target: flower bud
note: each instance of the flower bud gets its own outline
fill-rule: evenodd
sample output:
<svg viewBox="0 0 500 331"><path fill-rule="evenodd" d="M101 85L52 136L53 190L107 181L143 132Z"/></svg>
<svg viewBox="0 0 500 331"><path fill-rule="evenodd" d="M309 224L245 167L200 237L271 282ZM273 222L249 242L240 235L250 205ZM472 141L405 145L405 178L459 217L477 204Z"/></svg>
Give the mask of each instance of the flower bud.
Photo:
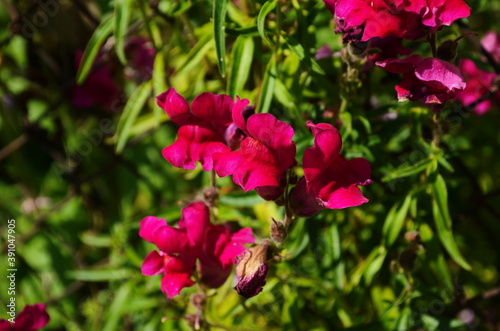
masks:
<svg viewBox="0 0 500 331"><path fill-rule="evenodd" d="M271 233L271 238L278 244L280 244L286 239L287 235L287 230L283 222L281 221L277 221L273 218L269 218L272 220L270 235Z"/></svg>
<svg viewBox="0 0 500 331"><path fill-rule="evenodd" d="M453 62L457 56L458 44L456 40L446 40L438 47L437 51L437 55L436 57L442 60L450 62Z"/></svg>
<svg viewBox="0 0 500 331"><path fill-rule="evenodd" d="M253 297L262 291L262 289L266 282L266 277L268 270L268 266L266 262L272 257L273 249L268 241L265 241L260 244L245 251L242 255L237 258L236 279L237 284L234 288L238 293L246 298Z"/></svg>

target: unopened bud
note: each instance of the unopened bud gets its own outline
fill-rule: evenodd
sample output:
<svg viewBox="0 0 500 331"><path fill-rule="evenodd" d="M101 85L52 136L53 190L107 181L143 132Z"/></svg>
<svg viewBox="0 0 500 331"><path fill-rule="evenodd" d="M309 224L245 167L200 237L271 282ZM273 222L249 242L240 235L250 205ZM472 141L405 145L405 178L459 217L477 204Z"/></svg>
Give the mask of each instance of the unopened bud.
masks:
<svg viewBox="0 0 500 331"><path fill-rule="evenodd" d="M458 45L457 41L455 40L446 40L438 47L436 57L439 59L450 62L453 62L457 55Z"/></svg>
<svg viewBox="0 0 500 331"><path fill-rule="evenodd" d="M276 221L274 218L270 218L271 222L272 221L270 233L272 239L278 244L280 244L286 239L287 235L287 230L283 222L281 221Z"/></svg>
<svg viewBox="0 0 500 331"><path fill-rule="evenodd" d="M262 243L245 251L244 253L237 258L236 277L237 284L234 288L238 293L246 298L253 297L261 292L266 282L266 277L268 270L268 266L266 262L273 256L273 249L269 242L270 241L263 241Z"/></svg>

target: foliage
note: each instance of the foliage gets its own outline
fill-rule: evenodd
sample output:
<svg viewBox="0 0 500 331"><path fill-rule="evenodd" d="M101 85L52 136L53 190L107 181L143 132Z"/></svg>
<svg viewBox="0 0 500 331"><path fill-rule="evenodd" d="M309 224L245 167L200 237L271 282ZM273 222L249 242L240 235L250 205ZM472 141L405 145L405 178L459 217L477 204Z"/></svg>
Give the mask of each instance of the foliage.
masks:
<svg viewBox="0 0 500 331"><path fill-rule="evenodd" d="M452 99L442 111L434 111L415 101L398 102L394 88L401 78L378 67L364 69L365 61L352 53L333 30L332 15L321 0L273 0L109 1L70 2L54 0L45 2L7 1L0 11L0 20L7 28L0 31L1 162L0 201L2 258L1 279L6 278L7 220L16 219L16 294L19 312L27 304L45 303L51 318L46 330L189 330L194 324L191 318L199 313L189 298L199 290L192 286L170 301L160 289L160 276L146 277L140 272L143 259L154 247L139 238L139 221L150 214L166 219L172 226L180 217L181 208L196 199L212 184L209 171L176 169L162 158L161 150L174 142L178 128L156 104L154 97L172 86L189 101L204 91L249 99L259 113L269 113L294 126L298 160L313 141L305 121L331 123L341 131L345 158L364 157L371 163L373 184L361 189L370 202L361 206L334 210L326 209L310 218L295 218L279 251L280 261L271 263L263 293L245 300L233 290L233 276L219 289L207 291L201 327L216 330L328 330L344 328L355 330L400 330L497 329L500 324L499 278L500 254L496 244L500 230L500 159L497 152L500 144L498 104L482 116ZM245 193L227 177L216 179L220 197L213 210L217 219L252 228L258 241L270 236L270 217L283 221L285 209L262 199L253 191ZM499 70L483 59L478 42L489 29L498 30L499 1L467 1L472 8L472 15L438 32L438 44L474 31L459 42L458 58L470 58L485 71ZM109 100L82 107L75 105L76 84L88 81L101 65L120 91ZM135 35L148 39L154 52L151 65L134 66L134 55L127 46ZM425 57L432 51L426 43L407 43ZM315 58L316 51L326 44L332 51L331 57ZM0 292L2 304L8 304L7 284L2 281ZM76 51L84 52L80 65L75 64ZM104 98L111 95L103 84Z"/></svg>

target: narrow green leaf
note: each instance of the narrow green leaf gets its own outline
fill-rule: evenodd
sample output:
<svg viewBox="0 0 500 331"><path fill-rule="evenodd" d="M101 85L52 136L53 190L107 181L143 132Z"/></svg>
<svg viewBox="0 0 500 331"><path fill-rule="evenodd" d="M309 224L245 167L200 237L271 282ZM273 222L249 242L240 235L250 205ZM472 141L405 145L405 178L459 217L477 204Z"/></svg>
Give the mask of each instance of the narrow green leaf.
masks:
<svg viewBox="0 0 500 331"><path fill-rule="evenodd" d="M374 248L370 254L367 259L365 268L363 274L366 284L366 285L370 285L373 280L375 276L380 270L387 254L387 250L382 246L379 246Z"/></svg>
<svg viewBox="0 0 500 331"><path fill-rule="evenodd" d="M240 94L248 78L254 55L254 42L252 37L239 36L236 40L232 52L232 64L228 79L228 95L234 97Z"/></svg>
<svg viewBox="0 0 500 331"><path fill-rule="evenodd" d="M153 69L152 74L153 86L154 94L159 95L167 90L166 77L165 63L164 58L164 52L158 51L155 56Z"/></svg>
<svg viewBox="0 0 500 331"><path fill-rule="evenodd" d="M115 280L120 280L129 278L133 276L133 271L128 269L118 269L104 270L78 270L68 271L68 277L78 280L90 282L99 282Z"/></svg>
<svg viewBox="0 0 500 331"><path fill-rule="evenodd" d="M87 45L84 51L80 65L77 74L77 84L82 84L90 72L92 68L95 59L102 45L106 39L112 32L115 20L115 16L109 15L104 18L94 32Z"/></svg>
<svg viewBox="0 0 500 331"><path fill-rule="evenodd" d="M200 63L205 55L208 51L213 45L211 42L213 37L209 34L207 34L201 38L188 54L183 62L182 62L177 69L177 75L178 75L194 67Z"/></svg>
<svg viewBox="0 0 500 331"><path fill-rule="evenodd" d="M335 272L335 283L338 289L344 289L345 285L345 266L342 257L342 252L340 235L338 226L335 222L331 227L332 241L332 250L333 260Z"/></svg>
<svg viewBox="0 0 500 331"><path fill-rule="evenodd" d="M277 75L276 68L276 58L272 57L266 68L266 70L263 83L261 88L259 100L256 111L258 113L268 113L273 97L276 79Z"/></svg>
<svg viewBox="0 0 500 331"><path fill-rule="evenodd" d="M119 60L122 64L126 64L126 58L124 50L124 41L126 36L131 10L131 0L115 0L115 23L114 28L115 46L115 50Z"/></svg>
<svg viewBox="0 0 500 331"><path fill-rule="evenodd" d="M214 30L214 36L216 49L219 71L222 77L225 77L226 72L225 53L225 23L227 7L227 0L213 0L213 8Z"/></svg>
<svg viewBox="0 0 500 331"><path fill-rule="evenodd" d="M314 71L320 74L326 74L323 70L315 60L311 57L309 53L305 51L302 45L294 38L288 35L284 34L283 36L288 46L293 53L304 63L308 66Z"/></svg>
<svg viewBox="0 0 500 331"><path fill-rule="evenodd" d="M385 245L388 249L393 244L400 232L404 224L412 199L412 195L410 193L405 199L398 209L399 203L395 204L388 214L386 219L382 231Z"/></svg>
<svg viewBox="0 0 500 331"><path fill-rule="evenodd" d="M441 242L454 261L467 270L471 270L471 267L465 259L460 252L456 243L453 236L451 229L446 228L446 225L437 203L434 199L433 204L433 214L436 226L438 236Z"/></svg>
<svg viewBox="0 0 500 331"><path fill-rule="evenodd" d="M105 331L110 331L119 329L119 323L122 316L128 309L130 304L129 297L132 290L134 284L130 282L126 282L115 292L113 300L106 315L107 315L106 322L102 330Z"/></svg>
<svg viewBox="0 0 500 331"><path fill-rule="evenodd" d="M430 157L425 159L424 159L417 162L408 166L398 168L398 169L388 174L382 178L382 182L385 182L396 179L411 176L420 173L433 163L435 157Z"/></svg>
<svg viewBox="0 0 500 331"><path fill-rule="evenodd" d="M259 33L264 40L268 43L272 49L273 45L271 41L267 36L265 32L265 20L268 14L275 8L278 1L279 0L269 0L262 6L257 18L257 26Z"/></svg>
<svg viewBox="0 0 500 331"><path fill-rule="evenodd" d="M116 135L117 139L116 152L121 153L130 134L131 128L144 105L151 92L151 81L148 81L139 86L136 90L131 96L124 108L123 112L117 127Z"/></svg>
<svg viewBox="0 0 500 331"><path fill-rule="evenodd" d="M442 176L438 174L434 183L431 184L433 194L434 198L438 205L441 214L445 222L446 228L451 230L452 224L451 215L450 217L448 206L448 202L447 189L446 184Z"/></svg>
<svg viewBox="0 0 500 331"><path fill-rule="evenodd" d="M167 90L165 63L164 58L164 54L162 51L158 51L155 56L153 69L152 74L153 88L154 94L156 97ZM155 127L157 127L161 121L162 114L165 112L159 107L154 107L153 114L154 112Z"/></svg>
<svg viewBox="0 0 500 331"><path fill-rule="evenodd" d="M300 112L295 102L295 98L280 79L275 79L275 85L274 94L279 102L288 109L291 110L291 114L292 113L297 125L301 131L307 133L308 130Z"/></svg>

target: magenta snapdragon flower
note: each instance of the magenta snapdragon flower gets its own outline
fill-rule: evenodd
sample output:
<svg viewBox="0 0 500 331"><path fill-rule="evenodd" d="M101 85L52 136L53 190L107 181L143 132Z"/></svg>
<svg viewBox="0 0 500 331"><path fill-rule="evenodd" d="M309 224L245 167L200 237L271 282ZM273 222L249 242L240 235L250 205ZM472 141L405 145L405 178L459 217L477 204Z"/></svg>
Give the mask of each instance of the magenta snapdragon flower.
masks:
<svg viewBox="0 0 500 331"><path fill-rule="evenodd" d="M50 317L46 311L45 305L38 303L31 305L26 305L21 312L17 315L15 319L15 323L11 323L5 319L0 319L0 331L29 331L38 330L42 328L49 323Z"/></svg>
<svg viewBox="0 0 500 331"><path fill-rule="evenodd" d="M248 105L248 100L239 100L235 101L227 95L217 95L207 92L201 94L194 99L190 106L186 100L171 87L165 92L157 96L157 103L169 116L172 121L180 126L177 140L171 145L164 148L162 153L165 159L175 166L186 169L195 169L197 160L201 163L204 170L209 172L213 167L213 154L227 152L231 150L225 136L226 131L232 122L232 107L239 107Z"/></svg>
<svg viewBox="0 0 500 331"><path fill-rule="evenodd" d="M384 68L390 72L403 74L403 81L395 86L399 101L409 100L414 101L418 100L428 104L442 104L455 97L455 92L464 90L466 84L459 69L453 65L445 61L435 58L423 58L415 54L402 59L389 59L375 63L379 66Z"/></svg>
<svg viewBox="0 0 500 331"><path fill-rule="evenodd" d="M191 277L197 266L201 282L210 287L219 287L224 283L230 273L236 257L245 251L243 244L255 242L250 228L245 228L233 233L225 226L211 224L209 209L204 203L197 201L186 206L182 211L182 215L177 228L168 225L164 219L159 219L153 216L146 217L140 223L140 236L147 241L155 244L159 250L150 252L146 257L142 266L142 273L148 276L164 274L161 283L161 290L170 298L180 293L182 288L194 285Z"/></svg>
<svg viewBox="0 0 500 331"><path fill-rule="evenodd" d="M364 197L358 186L364 186L373 182L370 178L371 166L365 158L358 158L347 160L340 154L342 147L342 139L338 130L330 124L320 123L316 125L310 122L306 125L311 129L314 139L314 146L305 150L303 160L304 177L298 183L291 193L291 206L297 216L312 216L324 208L339 209L365 204L369 200Z"/></svg>
<svg viewBox="0 0 500 331"><path fill-rule="evenodd" d="M492 87L493 80L497 75L492 72L487 72L478 68L472 60L468 59L462 59L459 66L462 73L464 74L467 84L466 88L461 92L457 93L456 97L465 107L475 102L484 95L487 94ZM479 115L486 113L492 106L494 100L498 104L500 104L500 92L497 92L494 97L483 101L476 105L474 108L475 113Z"/></svg>
<svg viewBox="0 0 500 331"><path fill-rule="evenodd" d="M245 192L255 189L260 196L267 200L277 199L283 193L283 184L286 170L294 164L295 160L296 148L292 138L294 134L293 128L288 124L278 120L272 115L267 113L255 114L250 113L241 107L235 107L233 113L234 125L242 132L244 137L241 141L239 150L223 153L214 154L214 168L217 174L221 177L233 175L233 181L243 188Z"/></svg>
<svg viewBox="0 0 500 331"><path fill-rule="evenodd" d="M81 108L90 107L95 105L99 105L108 110L115 111L121 106L121 90L112 78L112 71L111 64L105 60L103 56L98 56L94 65L91 71L84 82L80 85L74 85L72 88L72 103L77 107ZM75 65L78 69L83 56L83 51L78 51L75 56Z"/></svg>
<svg viewBox="0 0 500 331"><path fill-rule="evenodd" d="M355 41L367 41L372 38L377 37L383 38L389 36L401 37L406 39L413 40L423 37L430 32L435 33L442 25L449 25L456 20L470 16L470 7L462 0L417 0L413 1L391 0L324 0L328 9L333 13L336 24L335 32L344 33L344 42Z"/></svg>

